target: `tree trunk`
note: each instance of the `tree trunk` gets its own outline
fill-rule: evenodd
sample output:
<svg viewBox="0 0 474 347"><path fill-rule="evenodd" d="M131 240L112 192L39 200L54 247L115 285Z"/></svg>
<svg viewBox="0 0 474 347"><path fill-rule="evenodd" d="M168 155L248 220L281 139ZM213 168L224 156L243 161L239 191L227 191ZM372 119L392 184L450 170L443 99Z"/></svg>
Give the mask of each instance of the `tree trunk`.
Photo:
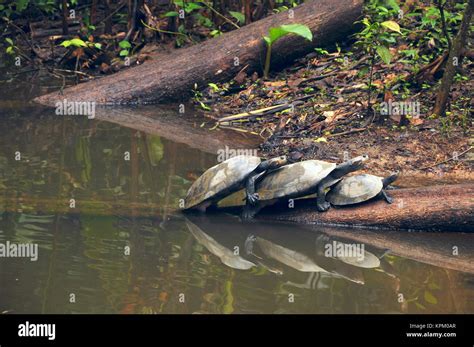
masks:
<svg viewBox="0 0 474 347"><path fill-rule="evenodd" d="M325 46L347 37L354 29L353 23L361 16L363 0L312 0L293 9L291 13L287 11L268 17L244 27L197 45L175 51L172 55L160 55L134 68L125 70L113 75L65 89L62 96L55 92L35 99L39 103L52 106L60 100L77 101L94 101L99 104L128 104L179 101L188 98L195 84L200 88L207 86L207 83L227 81L234 77L242 68L248 65L246 72L262 71L266 48L262 37L268 33L269 28L291 23L307 24L314 36L312 43L296 35L289 35L282 38L273 45L272 60L272 68L290 63L294 59L310 52L315 47Z"/></svg>
<svg viewBox="0 0 474 347"><path fill-rule="evenodd" d="M256 217L261 219L287 221L310 224L356 226L362 226L395 229L431 230L448 231L459 231L474 232L474 191L474 184L460 184L458 185L435 186L394 190L388 192L394 199L394 203L390 205L381 199L371 201L351 207L332 208L328 211L323 213L316 211L316 199L309 199L295 200L295 208L289 209L281 206L267 207Z"/></svg>
<svg viewBox="0 0 474 347"><path fill-rule="evenodd" d="M433 113L440 116L445 116L446 106L448 100L451 87L456 70L461 61L461 56L462 50L466 45L466 39L474 9L474 0L469 0L463 16L459 31L452 45L452 49L450 51L441 83L437 96Z"/></svg>

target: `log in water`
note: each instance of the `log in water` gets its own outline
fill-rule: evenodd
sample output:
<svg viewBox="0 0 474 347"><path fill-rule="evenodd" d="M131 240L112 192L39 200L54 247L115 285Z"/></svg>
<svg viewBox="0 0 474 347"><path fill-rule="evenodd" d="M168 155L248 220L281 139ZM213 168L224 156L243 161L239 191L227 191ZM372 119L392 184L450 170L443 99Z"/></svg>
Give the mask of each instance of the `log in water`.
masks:
<svg viewBox="0 0 474 347"><path fill-rule="evenodd" d="M426 187L392 190L388 192L394 199L394 203L390 205L383 200L374 200L350 207L332 208L328 212L321 213L316 210L316 199L295 200L295 208L290 209L282 207L270 207L263 210L259 218L311 224L355 226L400 229L452 231L474 231L474 184L460 184L458 185L441 185Z"/></svg>

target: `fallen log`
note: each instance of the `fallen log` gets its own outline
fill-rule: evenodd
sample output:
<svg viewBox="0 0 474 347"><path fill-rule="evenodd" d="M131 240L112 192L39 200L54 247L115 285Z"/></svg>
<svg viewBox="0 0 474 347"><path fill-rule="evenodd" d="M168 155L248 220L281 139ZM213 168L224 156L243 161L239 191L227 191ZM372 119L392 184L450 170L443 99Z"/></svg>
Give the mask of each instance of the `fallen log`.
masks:
<svg viewBox="0 0 474 347"><path fill-rule="evenodd" d="M269 220L289 221L306 224L315 224L339 226L358 226L393 229L422 230L474 232L474 184L461 184L457 185L434 186L394 190L389 193L395 200L392 205L388 205L384 200L374 200L351 207L333 208L323 214L317 211L314 199L303 199L295 200L295 207L290 209L284 206L276 206L263 209L258 218Z"/></svg>
<svg viewBox="0 0 474 347"><path fill-rule="evenodd" d="M182 101L189 96L195 84L200 88L211 82L229 81L244 67L248 65L246 72L262 71L266 47L262 38L271 27L277 27L283 24L297 23L307 25L313 33L313 42L294 35L288 35L280 39L273 45L271 66L274 67L289 63L295 59L309 52L315 47L323 47L345 38L355 29L353 23L361 16L363 0L312 0L288 11L273 15L221 36L190 47L178 50L169 55L152 55L152 59L139 66L99 79L65 89L62 95L52 93L36 98L35 101L52 107L59 101L66 99L70 101L95 102L99 104L132 104L177 101Z"/></svg>

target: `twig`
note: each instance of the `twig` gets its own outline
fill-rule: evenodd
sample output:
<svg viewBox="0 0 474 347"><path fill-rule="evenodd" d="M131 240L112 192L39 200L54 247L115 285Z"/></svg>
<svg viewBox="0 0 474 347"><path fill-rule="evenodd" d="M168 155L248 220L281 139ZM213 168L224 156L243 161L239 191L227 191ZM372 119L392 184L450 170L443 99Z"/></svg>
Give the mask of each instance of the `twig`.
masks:
<svg viewBox="0 0 474 347"><path fill-rule="evenodd" d="M361 132L366 130L366 128L356 128L354 129L353 129L339 133L333 134L331 134L325 137L333 137L347 135L353 133Z"/></svg>
<svg viewBox="0 0 474 347"><path fill-rule="evenodd" d="M220 13L216 10L210 5L205 2L202 3L209 8L212 11L220 17L222 18L228 23L234 26L236 29L240 29L240 27L229 19Z"/></svg>
<svg viewBox="0 0 474 347"><path fill-rule="evenodd" d="M428 166L423 167L419 170L424 170L430 168L449 162L453 160L456 160L461 156L470 151L474 148L474 146L470 146L470 147L456 156L451 157L447 159Z"/></svg>
<svg viewBox="0 0 474 347"><path fill-rule="evenodd" d="M174 32L160 29L154 28L145 23L142 19L141 22L145 27L146 27L151 30L153 30L162 33L172 34L177 35L181 35L189 38L188 35L185 34L180 32Z"/></svg>

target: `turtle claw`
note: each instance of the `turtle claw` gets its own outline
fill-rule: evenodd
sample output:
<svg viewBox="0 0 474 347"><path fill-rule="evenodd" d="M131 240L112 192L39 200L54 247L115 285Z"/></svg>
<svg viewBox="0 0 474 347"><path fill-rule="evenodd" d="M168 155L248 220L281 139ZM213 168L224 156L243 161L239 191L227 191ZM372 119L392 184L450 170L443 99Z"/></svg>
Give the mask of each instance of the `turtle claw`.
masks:
<svg viewBox="0 0 474 347"><path fill-rule="evenodd" d="M331 206L329 202L325 201L323 202L318 202L317 205L317 209L319 212L323 212L327 211L330 207Z"/></svg>
<svg viewBox="0 0 474 347"><path fill-rule="evenodd" d="M392 197L388 196L387 195L385 199L388 204L392 204L394 200Z"/></svg>
<svg viewBox="0 0 474 347"><path fill-rule="evenodd" d="M253 206L256 205L259 200L259 196L258 193L253 193L255 194L249 194L247 197L247 202L251 205Z"/></svg>

